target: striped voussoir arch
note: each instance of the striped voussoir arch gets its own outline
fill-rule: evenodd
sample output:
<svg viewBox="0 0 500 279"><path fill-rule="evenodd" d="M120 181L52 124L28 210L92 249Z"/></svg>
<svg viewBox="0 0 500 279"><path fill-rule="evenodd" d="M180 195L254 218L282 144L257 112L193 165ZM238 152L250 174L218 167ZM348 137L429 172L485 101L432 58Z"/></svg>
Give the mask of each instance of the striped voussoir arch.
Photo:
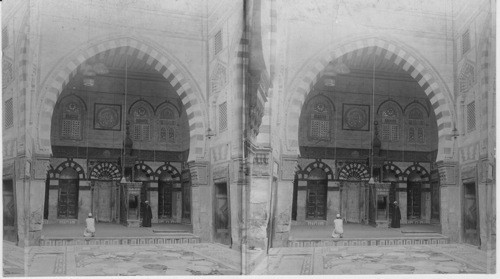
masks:
<svg viewBox="0 0 500 279"><path fill-rule="evenodd" d="M135 164L134 168L136 169L134 170L139 170L144 172L148 177L150 181L154 181L155 179L155 174L153 170L147 165L142 162L141 163Z"/></svg>
<svg viewBox="0 0 500 279"><path fill-rule="evenodd" d="M451 135L453 127L452 122L451 105L447 103L445 94L440 88L438 82L430 71L419 60L399 46L381 39L371 38L345 44L331 52L327 52L308 68L304 71L303 77L293 91L287 111L286 118L287 123L286 128L286 145L288 150L295 153L299 153L298 146L298 134L299 118L304 101L314 85L321 76L324 69L331 61L340 58L344 55L357 50L367 48L369 49L368 54L373 53L391 61L407 72L416 80L428 97L431 103L435 113L438 127L439 147L437 158L438 161L452 156L453 143Z"/></svg>
<svg viewBox="0 0 500 279"><path fill-rule="evenodd" d="M165 163L165 164L161 166L155 171L155 175L154 175L156 180L160 178L163 173L166 172L170 174L173 180L178 181L181 179L181 175L177 169L175 167L168 163Z"/></svg>
<svg viewBox="0 0 500 279"><path fill-rule="evenodd" d="M85 175L84 170L78 163L73 161L72 159L68 159L60 164L59 166L54 169L54 174L53 178L55 179L59 179L60 175L60 174L64 169L69 168L73 168L78 174L78 178L81 179L85 179Z"/></svg>
<svg viewBox="0 0 500 279"><path fill-rule="evenodd" d="M120 180L121 178L121 171L119 168L117 164L110 162L100 162L91 169L90 174L90 179L95 180Z"/></svg>
<svg viewBox="0 0 500 279"><path fill-rule="evenodd" d="M366 166L359 163L356 163L352 162L347 164L343 167L339 173L339 180L350 180L353 178L358 178L355 180L368 181L370 178L370 174L367 167Z"/></svg>
<svg viewBox="0 0 500 279"><path fill-rule="evenodd" d="M334 178L334 173L330 166L326 164L320 160L317 159L315 162L309 164L309 165L299 172L297 172L299 177L298 178L302 180L307 180L311 171L317 168L321 169L326 173L328 181L329 180L333 180Z"/></svg>
<svg viewBox="0 0 500 279"><path fill-rule="evenodd" d="M415 163L415 164L407 168L403 173L404 182L405 181L407 181L407 179L410 174L415 172L415 173L419 174L422 180L427 181L428 181L430 177L429 174L425 168L417 163Z"/></svg>
<svg viewBox="0 0 500 279"><path fill-rule="evenodd" d="M383 169L384 171L389 173L393 173L395 177L396 177L398 181L404 181L404 177L402 172L400 168L392 163L388 163L383 165Z"/></svg>
<svg viewBox="0 0 500 279"><path fill-rule="evenodd" d="M187 77L183 73L181 69L176 66L163 54L154 48L144 43L131 38L120 38L99 43L78 53L75 57L64 65L51 76L51 80L44 89L43 97L39 117L38 132L39 150L42 154L51 152L50 133L51 120L55 105L59 96L63 89L69 81L77 72L80 65L90 58L105 51L113 49L120 48L120 52L136 57L145 61L149 65L156 69L170 83L181 99L187 112L190 130L190 147L189 160L193 160L198 157L203 157L205 152L204 135L205 128L203 113L203 103L197 96Z"/></svg>

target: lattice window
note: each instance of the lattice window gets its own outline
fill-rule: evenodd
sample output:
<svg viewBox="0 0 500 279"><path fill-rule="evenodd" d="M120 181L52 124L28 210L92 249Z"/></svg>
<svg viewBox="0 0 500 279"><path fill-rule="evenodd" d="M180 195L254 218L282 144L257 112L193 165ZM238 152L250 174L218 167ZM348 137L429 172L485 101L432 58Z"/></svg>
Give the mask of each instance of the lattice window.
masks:
<svg viewBox="0 0 500 279"><path fill-rule="evenodd" d="M82 120L81 109L79 105L75 102L71 102L64 105L62 115L61 138L65 139L76 140L81 140L82 128Z"/></svg>
<svg viewBox="0 0 500 279"><path fill-rule="evenodd" d="M6 27L2 29L2 49L5 49L9 44L9 40L8 27Z"/></svg>
<svg viewBox="0 0 500 279"><path fill-rule="evenodd" d="M316 139L330 139L330 124L328 110L325 104L318 102L313 105L313 113L311 114L310 127L310 132L311 138Z"/></svg>
<svg viewBox="0 0 500 279"><path fill-rule="evenodd" d="M217 93L221 91L224 87L226 83L226 69L223 65L219 64L218 64L212 75L211 80L211 89L212 93Z"/></svg>
<svg viewBox="0 0 500 279"><path fill-rule="evenodd" d="M425 143L424 128L422 127L418 127L417 130L417 142L420 143Z"/></svg>
<svg viewBox="0 0 500 279"><path fill-rule="evenodd" d="M416 142L415 127L409 127L408 134L408 142L413 143L415 143Z"/></svg>
<svg viewBox="0 0 500 279"><path fill-rule="evenodd" d="M467 131L470 132L474 131L476 127L475 102L472 102L467 105Z"/></svg>
<svg viewBox="0 0 500 279"><path fill-rule="evenodd" d="M426 123L424 119L424 115L423 111L417 108L412 108L408 114L409 122L410 128L409 126L408 133L408 142L411 143L425 143L425 132L424 127Z"/></svg>
<svg viewBox="0 0 500 279"><path fill-rule="evenodd" d="M314 118L311 122L311 134L313 138L322 139L329 138L329 121L320 120L316 120Z"/></svg>
<svg viewBox="0 0 500 279"><path fill-rule="evenodd" d="M467 92L473 85L475 81L474 66L468 63L465 63L462 67L459 78L459 84L460 92L463 93Z"/></svg>
<svg viewBox="0 0 500 279"><path fill-rule="evenodd" d="M164 142L175 143L177 135L176 131L177 121L177 115L173 110L169 108L165 108L160 112L159 127L159 140L160 142Z"/></svg>
<svg viewBox="0 0 500 279"><path fill-rule="evenodd" d="M400 136L399 133L400 135L399 129L400 131L399 122L399 114L396 109L391 106L387 106L382 112L382 140L387 141L399 141Z"/></svg>
<svg viewBox="0 0 500 279"><path fill-rule="evenodd" d="M150 116L146 108L142 106L138 106L138 107L134 109L132 113L134 121L132 129L132 141L150 141Z"/></svg>
<svg viewBox="0 0 500 279"><path fill-rule="evenodd" d="M228 125L227 118L227 102L223 102L223 103L219 105L219 131L224 131L226 130Z"/></svg>
<svg viewBox="0 0 500 279"><path fill-rule="evenodd" d="M216 55L222 50L223 46L222 34L222 30L221 30L217 32L214 37L214 54Z"/></svg>
<svg viewBox="0 0 500 279"><path fill-rule="evenodd" d="M4 104L4 127L7 128L12 127L13 125L14 120L13 111L13 100L11 97L10 99L6 100Z"/></svg>
<svg viewBox="0 0 500 279"><path fill-rule="evenodd" d="M469 30L468 30L464 32L462 36L462 54L464 54L468 51L469 51L471 47L470 34Z"/></svg>

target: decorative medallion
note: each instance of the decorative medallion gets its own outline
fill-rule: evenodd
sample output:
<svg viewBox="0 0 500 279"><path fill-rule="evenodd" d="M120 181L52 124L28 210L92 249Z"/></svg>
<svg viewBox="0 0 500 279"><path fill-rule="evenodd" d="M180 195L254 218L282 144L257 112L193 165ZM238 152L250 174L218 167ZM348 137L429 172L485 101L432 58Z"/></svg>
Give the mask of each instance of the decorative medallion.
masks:
<svg viewBox="0 0 500 279"><path fill-rule="evenodd" d="M146 117L147 113L146 109L143 107L139 107L139 108L135 110L134 116L137 117L143 118Z"/></svg>
<svg viewBox="0 0 500 279"><path fill-rule="evenodd" d="M94 113L94 129L101 130L113 130L117 131L121 130L121 105L101 104L96 103Z"/></svg>
<svg viewBox="0 0 500 279"><path fill-rule="evenodd" d="M343 104L343 129L348 130L352 130L369 131L369 106L363 105L359 105Z"/></svg>

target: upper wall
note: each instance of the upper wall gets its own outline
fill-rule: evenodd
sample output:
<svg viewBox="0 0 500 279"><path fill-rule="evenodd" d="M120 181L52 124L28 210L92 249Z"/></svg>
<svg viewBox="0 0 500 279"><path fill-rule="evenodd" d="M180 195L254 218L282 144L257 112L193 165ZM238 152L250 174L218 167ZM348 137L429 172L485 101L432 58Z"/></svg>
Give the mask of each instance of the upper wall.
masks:
<svg viewBox="0 0 500 279"><path fill-rule="evenodd" d="M206 62L206 50L204 34L204 27L205 21L203 15L205 8L202 1L176 1L171 5L167 5L166 1L89 1L82 1L76 0L60 1L50 0L41 5L40 20L40 79L42 83L61 60L70 55L74 55L77 50L91 47L99 42L120 37L132 37L154 48L160 49L172 57L175 65L184 66L203 92L205 90Z"/></svg>

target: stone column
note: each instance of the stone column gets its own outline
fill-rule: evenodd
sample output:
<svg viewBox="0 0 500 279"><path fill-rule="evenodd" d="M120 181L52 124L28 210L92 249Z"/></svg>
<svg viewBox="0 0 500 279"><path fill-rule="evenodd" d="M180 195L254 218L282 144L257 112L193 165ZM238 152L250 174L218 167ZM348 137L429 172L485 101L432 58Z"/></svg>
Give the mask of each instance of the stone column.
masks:
<svg viewBox="0 0 500 279"><path fill-rule="evenodd" d="M249 156L248 156L250 171L249 192L247 212L245 213L247 217L247 244L250 249L255 248L266 249L269 241L267 232L270 215L269 208L270 210L272 174L272 166L269 159L272 151L268 148L258 148L254 147L249 149Z"/></svg>
<svg viewBox="0 0 500 279"><path fill-rule="evenodd" d="M45 181L49 164L49 157L36 157L31 160L24 159L19 159L18 166L21 167L18 172L18 176L23 180L15 183L22 187L22 197L24 197L24 204L23 202L24 213L21 217L23 220L19 224L23 223L24 239L19 241L25 246L34 246L39 245L43 224L43 218L45 195Z"/></svg>
<svg viewBox="0 0 500 279"><path fill-rule="evenodd" d="M408 220L407 219L407 184L408 183L405 182L401 183L397 183L396 186L396 200L398 201L400 209L401 215L401 224L407 224Z"/></svg>
<svg viewBox="0 0 500 279"><path fill-rule="evenodd" d="M431 194L430 183L426 182L428 183L422 183L421 202L421 219L424 223L429 224L430 224L431 212Z"/></svg>
<svg viewBox="0 0 500 279"><path fill-rule="evenodd" d="M459 241L461 232L460 221L461 217L460 196L460 188L457 180L458 168L458 162L452 161L439 161L437 163L440 180L440 196L441 202L440 215L442 230L442 234L448 236L453 243Z"/></svg>
<svg viewBox="0 0 500 279"><path fill-rule="evenodd" d="M281 159L281 163L278 172L278 193L277 195L278 199L276 211L274 236L273 237L274 241L273 243L274 247L282 247L286 246L289 239L291 224L291 218L293 194L293 182L295 175L298 160L297 156L283 156Z"/></svg>
<svg viewBox="0 0 500 279"><path fill-rule="evenodd" d="M306 218L307 188L307 181L305 180L300 180L298 181L297 202L297 223L300 224L305 224L306 222Z"/></svg>
<svg viewBox="0 0 500 279"><path fill-rule="evenodd" d="M213 223L212 192L208 182L208 169L209 163L205 161L189 161L188 165L191 174L192 190L192 205L196 205L191 207L193 234L198 236L204 241L213 241Z"/></svg>

